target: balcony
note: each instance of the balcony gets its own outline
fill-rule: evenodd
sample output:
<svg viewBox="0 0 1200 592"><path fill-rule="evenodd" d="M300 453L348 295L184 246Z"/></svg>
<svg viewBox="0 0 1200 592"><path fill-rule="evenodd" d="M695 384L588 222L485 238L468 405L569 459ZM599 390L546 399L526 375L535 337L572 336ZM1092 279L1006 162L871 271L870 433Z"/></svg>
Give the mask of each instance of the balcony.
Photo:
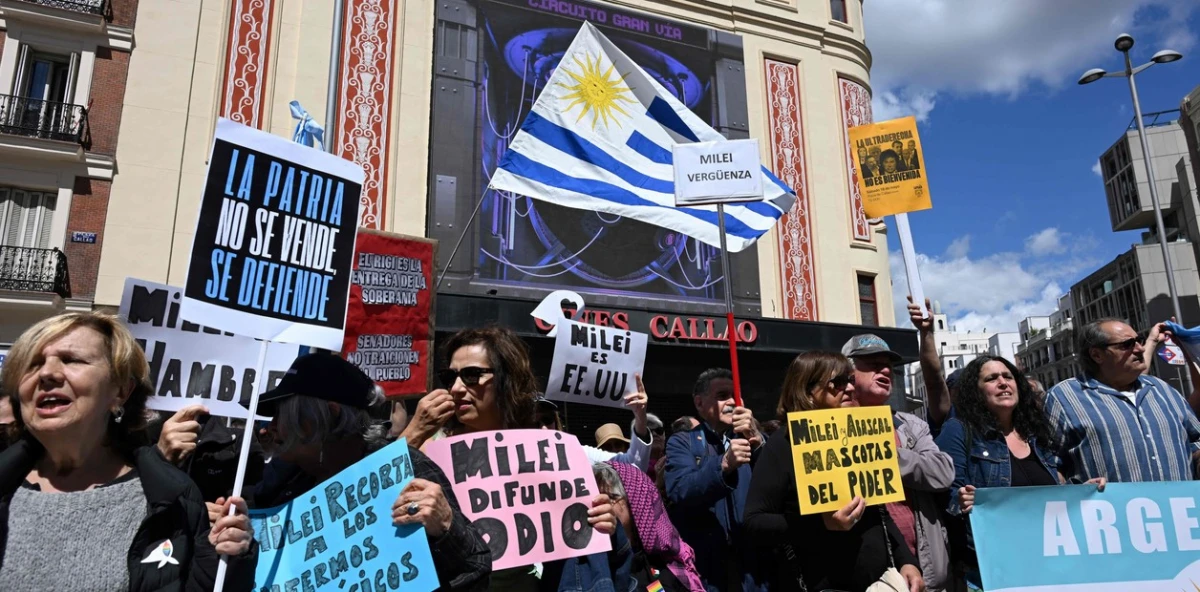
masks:
<svg viewBox="0 0 1200 592"><path fill-rule="evenodd" d="M108 17L110 14L110 4L108 0L20 0L29 4L79 13L103 17Z"/></svg>
<svg viewBox="0 0 1200 592"><path fill-rule="evenodd" d="M83 106L8 95L0 95L0 134L73 143L85 148L90 144L90 133L88 123L87 110Z"/></svg>
<svg viewBox="0 0 1200 592"><path fill-rule="evenodd" d="M6 21L24 21L59 30L70 30L74 32L104 34L113 17L112 12L111 0L0 0L0 8Z"/></svg>
<svg viewBox="0 0 1200 592"><path fill-rule="evenodd" d="M0 290L27 292L53 293L64 298L69 298L71 294L67 260L65 254L58 249L47 249L7 246L0 246Z"/></svg>

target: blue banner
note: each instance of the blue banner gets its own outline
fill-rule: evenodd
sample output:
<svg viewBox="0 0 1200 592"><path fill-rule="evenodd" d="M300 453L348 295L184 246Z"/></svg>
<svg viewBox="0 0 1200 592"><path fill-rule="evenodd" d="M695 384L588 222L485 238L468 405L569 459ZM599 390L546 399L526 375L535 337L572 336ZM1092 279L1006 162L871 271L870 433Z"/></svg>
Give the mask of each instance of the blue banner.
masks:
<svg viewBox="0 0 1200 592"><path fill-rule="evenodd" d="M406 439L400 439L360 461L285 505L270 509L250 511L254 535L260 546L254 589L261 592L319 592L329 590L341 592L381 592L399 590L425 592L438 588L439 583L424 528L420 526L395 527L392 523L392 506L402 490L414 477Z"/></svg>
<svg viewBox="0 0 1200 592"><path fill-rule="evenodd" d="M1109 484L1103 493L1090 485L980 489L970 518L984 587L989 592L1200 592L1200 484L1193 482L1149 482L1133 484Z"/></svg>

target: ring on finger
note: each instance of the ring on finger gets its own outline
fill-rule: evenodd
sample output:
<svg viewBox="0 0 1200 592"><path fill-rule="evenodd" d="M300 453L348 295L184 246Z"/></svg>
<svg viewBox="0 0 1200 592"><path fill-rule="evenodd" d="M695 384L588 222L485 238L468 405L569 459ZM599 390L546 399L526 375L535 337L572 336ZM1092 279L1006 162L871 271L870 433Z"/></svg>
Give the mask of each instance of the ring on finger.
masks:
<svg viewBox="0 0 1200 592"><path fill-rule="evenodd" d="M419 510L419 506L418 502L414 501L407 505L406 510L407 514L411 516L417 514Z"/></svg>

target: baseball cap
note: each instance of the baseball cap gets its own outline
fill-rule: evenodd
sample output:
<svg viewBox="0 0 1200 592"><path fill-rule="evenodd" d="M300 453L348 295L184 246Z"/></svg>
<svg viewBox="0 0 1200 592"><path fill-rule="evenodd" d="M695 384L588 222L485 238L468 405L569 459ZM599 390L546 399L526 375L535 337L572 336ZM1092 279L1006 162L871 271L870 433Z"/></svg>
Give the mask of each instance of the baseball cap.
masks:
<svg viewBox="0 0 1200 592"><path fill-rule="evenodd" d="M607 441L616 440L629 444L630 440L624 436L621 427L616 424L610 423L600 426L595 432L596 443L597 447L602 447Z"/></svg>
<svg viewBox="0 0 1200 592"><path fill-rule="evenodd" d="M356 366L336 355L327 353L313 353L297 357L276 388L259 395L258 414L270 417L275 417L280 402L292 396L303 395L362 409L369 409L374 397L374 382Z"/></svg>
<svg viewBox="0 0 1200 592"><path fill-rule="evenodd" d="M849 358L864 357L879 354L885 354L895 363L901 363L903 359L900 355L891 350L886 341L876 335L870 334L862 334L852 337L843 347L841 353Z"/></svg>
<svg viewBox="0 0 1200 592"><path fill-rule="evenodd" d="M963 371L961 368L956 370L947 376L945 380L947 388L953 389L957 384L961 378Z"/></svg>

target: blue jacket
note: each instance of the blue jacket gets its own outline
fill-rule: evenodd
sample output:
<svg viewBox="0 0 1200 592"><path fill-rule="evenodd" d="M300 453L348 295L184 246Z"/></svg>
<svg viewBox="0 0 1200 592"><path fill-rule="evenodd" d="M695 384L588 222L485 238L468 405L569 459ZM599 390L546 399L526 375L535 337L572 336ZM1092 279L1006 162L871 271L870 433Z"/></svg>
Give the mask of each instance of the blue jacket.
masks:
<svg viewBox="0 0 1200 592"><path fill-rule="evenodd" d="M955 478L950 490L948 512L954 516L962 516L958 493L959 489L966 485L972 485L978 488L1009 487L1012 480L1010 452L1003 436L994 430L988 434L973 432L968 443L967 426L958 418L946 420L936 441L939 448L951 456L955 467ZM1032 452L1053 478L1058 481L1059 460L1040 446L1036 438L1028 438ZM969 522L964 520L965 524L967 549L973 557L975 550Z"/></svg>
<svg viewBox="0 0 1200 592"><path fill-rule="evenodd" d="M682 539L695 549L697 569L709 591L726 591L731 580L741 580L743 592L755 592L766 590L762 569L753 552L754 546L742 540L742 521L752 473L752 466L762 447L753 452L751 465L743 465L734 473L726 478L721 472L721 458L728 445L724 436L716 433L704 423L692 430L672 435L666 445L665 481L669 514ZM731 566L741 571L741 577L728 573Z"/></svg>
<svg viewBox="0 0 1200 592"><path fill-rule="evenodd" d="M546 564L546 575L542 579L553 581L553 577L549 576L552 570L562 569L558 579L557 592L633 592L637 587L637 581L631 575L633 554L631 544L623 529L619 524L612 536L612 550L606 553L599 553Z"/></svg>

